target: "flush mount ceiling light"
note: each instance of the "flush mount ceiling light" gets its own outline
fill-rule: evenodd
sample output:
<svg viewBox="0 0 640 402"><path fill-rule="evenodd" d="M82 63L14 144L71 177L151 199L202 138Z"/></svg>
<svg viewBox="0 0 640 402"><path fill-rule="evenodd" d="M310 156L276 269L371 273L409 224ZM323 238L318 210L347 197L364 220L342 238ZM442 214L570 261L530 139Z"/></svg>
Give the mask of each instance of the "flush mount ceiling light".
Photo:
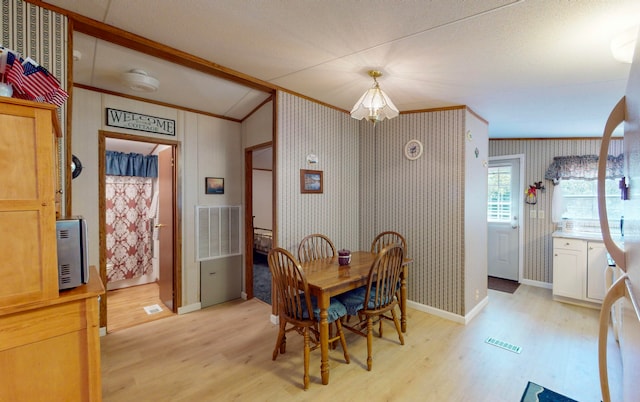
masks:
<svg viewBox="0 0 640 402"><path fill-rule="evenodd" d="M136 91L147 92L153 92L157 90L159 86L159 81L155 78L147 74L147 72L143 70L139 69L133 69L128 72L123 73L122 76L123 83L128 87Z"/></svg>
<svg viewBox="0 0 640 402"><path fill-rule="evenodd" d="M611 40L611 51L614 58L621 62L628 63L632 63L636 42L638 35L639 26L635 26L623 31Z"/></svg>
<svg viewBox="0 0 640 402"><path fill-rule="evenodd" d="M390 119L398 116L399 112L391 100L379 87L377 80L378 77L382 76L381 72L376 70L372 70L367 73L374 79L374 86L365 92L359 100L355 104L351 112L351 117L360 120L364 118L374 123L385 119Z"/></svg>

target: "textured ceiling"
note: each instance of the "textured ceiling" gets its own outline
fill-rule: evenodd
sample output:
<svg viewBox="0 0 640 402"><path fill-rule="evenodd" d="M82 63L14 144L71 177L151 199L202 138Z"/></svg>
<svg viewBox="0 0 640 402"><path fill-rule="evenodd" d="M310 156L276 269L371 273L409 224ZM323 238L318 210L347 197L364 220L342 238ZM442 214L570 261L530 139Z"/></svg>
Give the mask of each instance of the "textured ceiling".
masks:
<svg viewBox="0 0 640 402"><path fill-rule="evenodd" d="M612 59L609 43L615 35L640 22L640 0L527 1L398 0L215 0L158 1L154 0L52 0L46 2L180 50L225 67L347 111L372 83L366 72L372 68L384 71L379 83L402 112L465 104L488 121L491 138L502 138L600 136L610 110L623 95L630 66ZM160 80L160 90L145 97L212 113L242 119L266 98L268 94L147 56L77 33L73 44L82 54L82 59L74 64L74 81L118 92L126 92L118 80L119 73L141 67Z"/></svg>

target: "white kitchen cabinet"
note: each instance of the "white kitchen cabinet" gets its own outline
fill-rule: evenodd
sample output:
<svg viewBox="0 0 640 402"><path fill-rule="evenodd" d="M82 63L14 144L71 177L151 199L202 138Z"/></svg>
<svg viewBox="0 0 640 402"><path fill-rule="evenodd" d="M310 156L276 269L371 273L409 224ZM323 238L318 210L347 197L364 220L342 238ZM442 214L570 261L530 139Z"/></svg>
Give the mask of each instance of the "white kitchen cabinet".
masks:
<svg viewBox="0 0 640 402"><path fill-rule="evenodd" d="M601 303L605 293L604 274L607 263L607 254L606 249L601 241L597 241L560 237L554 237L553 242L553 295L556 300L572 302L580 304L592 305Z"/></svg>
<svg viewBox="0 0 640 402"><path fill-rule="evenodd" d="M553 243L553 292L554 296L560 296L583 300L585 292L585 282L587 258L587 242L583 240L563 238L554 238Z"/></svg>

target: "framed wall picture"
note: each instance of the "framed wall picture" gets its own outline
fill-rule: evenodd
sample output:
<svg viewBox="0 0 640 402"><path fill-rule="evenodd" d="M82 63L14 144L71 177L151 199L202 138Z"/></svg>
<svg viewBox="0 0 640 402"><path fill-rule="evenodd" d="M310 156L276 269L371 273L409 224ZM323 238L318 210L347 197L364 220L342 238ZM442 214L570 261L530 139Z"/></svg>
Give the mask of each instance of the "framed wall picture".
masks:
<svg viewBox="0 0 640 402"><path fill-rule="evenodd" d="M300 169L300 179L301 193L323 193L323 172L318 170L308 170Z"/></svg>
<svg viewBox="0 0 640 402"><path fill-rule="evenodd" d="M205 194L224 194L224 178L206 177L205 180Z"/></svg>

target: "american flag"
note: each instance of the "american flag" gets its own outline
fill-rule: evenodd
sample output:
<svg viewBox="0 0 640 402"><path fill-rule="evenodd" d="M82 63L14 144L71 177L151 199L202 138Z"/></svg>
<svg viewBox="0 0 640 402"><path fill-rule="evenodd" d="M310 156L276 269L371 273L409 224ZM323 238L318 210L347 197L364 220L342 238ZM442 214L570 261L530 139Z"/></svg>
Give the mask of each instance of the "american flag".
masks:
<svg viewBox="0 0 640 402"><path fill-rule="evenodd" d="M54 77L51 77L47 70L40 66L31 59L27 57L22 64L24 70L23 75L23 80L21 89L37 101L42 101L51 96L60 87Z"/></svg>
<svg viewBox="0 0 640 402"><path fill-rule="evenodd" d="M11 50L0 46L0 56L5 57L2 53L6 53L6 60L0 60L5 63L4 74L0 69L0 78L13 85L13 97L40 102L47 102L60 106L65 102L69 94L60 87L60 82L50 73L43 67L30 58L23 59L16 53Z"/></svg>
<svg viewBox="0 0 640 402"><path fill-rule="evenodd" d="M7 57L5 73L6 81L12 84L14 90L18 89L22 86L23 68L21 63L19 59L14 52L7 49L5 49L7 52Z"/></svg>

